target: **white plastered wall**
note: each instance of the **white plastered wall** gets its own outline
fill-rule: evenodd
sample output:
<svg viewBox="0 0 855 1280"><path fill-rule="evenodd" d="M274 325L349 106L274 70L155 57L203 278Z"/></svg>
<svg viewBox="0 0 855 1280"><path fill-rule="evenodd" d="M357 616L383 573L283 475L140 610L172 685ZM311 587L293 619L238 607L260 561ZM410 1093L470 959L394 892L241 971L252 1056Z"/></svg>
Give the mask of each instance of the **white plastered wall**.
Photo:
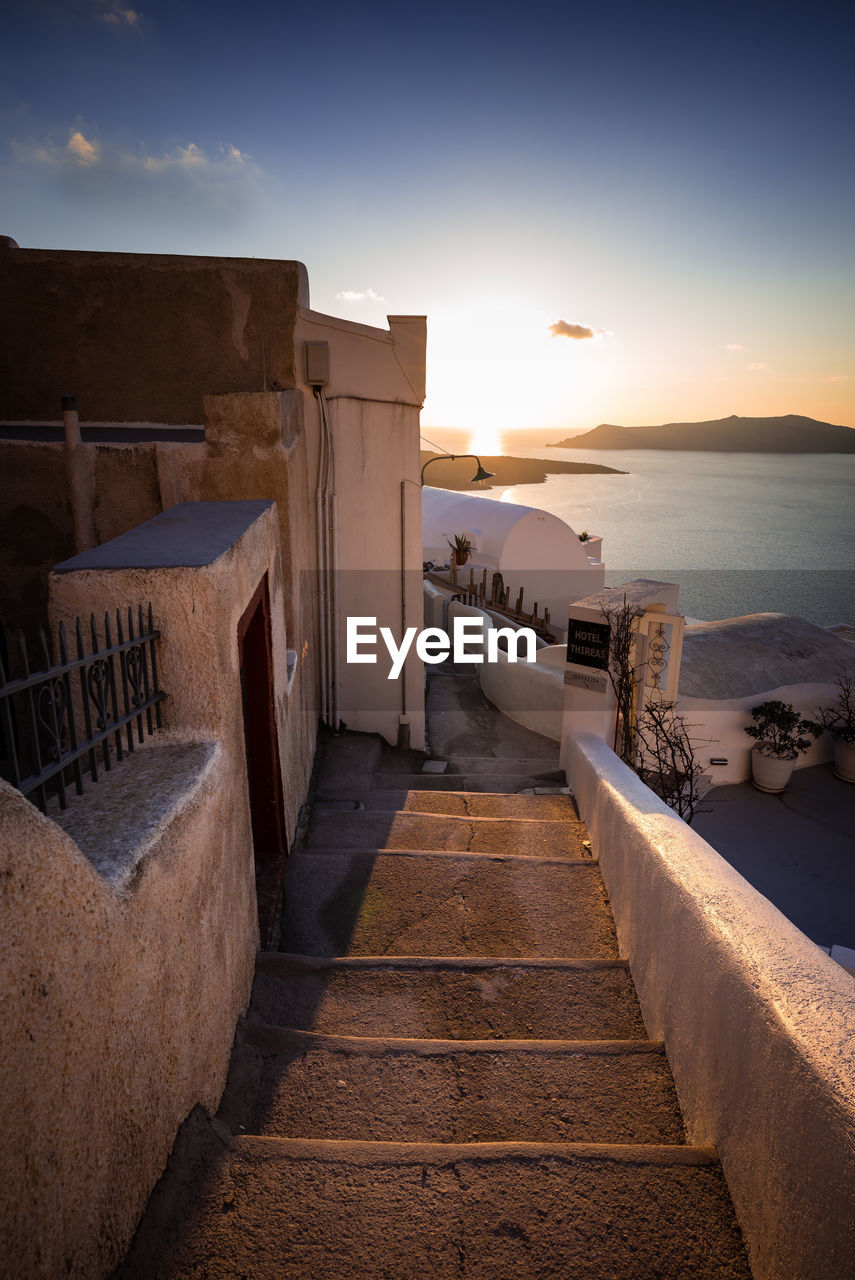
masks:
<svg viewBox="0 0 855 1280"><path fill-rule="evenodd" d="M691 727L690 733L698 759L705 765L713 758L728 760L726 765L710 765L708 770L711 781L716 786L743 781L751 777L751 750L754 744L745 731L746 726L753 724L750 710L765 701L776 700L792 705L803 717L814 718L819 707L832 705L839 691L833 684L802 683L782 687L741 698L716 700L678 696L678 709ZM833 751L830 735L824 734L793 762L795 768L811 767L831 758Z"/></svg>
<svg viewBox="0 0 855 1280"><path fill-rule="evenodd" d="M643 784L598 737L584 733L567 741L568 775L603 873L617 926L621 952L629 961L649 1035L664 1040L691 1143L716 1145L747 1246L754 1280L851 1280L855 1243L855 1047L855 1006L852 977L814 945Z"/></svg>
<svg viewBox="0 0 855 1280"><path fill-rule="evenodd" d="M398 680L387 680L388 663L381 647L376 666L346 663L345 620L348 616L376 617L378 627L388 626L399 643L405 626L423 626L421 505L419 479L419 414L424 395L426 322L423 317L389 317L389 332L301 309L297 321L298 368L304 378L303 343L328 342L330 382L323 388L334 439L338 561L338 629L339 715L350 729L381 733L389 742L397 741L402 720L407 724L411 746L424 746L424 668L412 649ZM310 486L317 475L320 434L319 409L311 388L303 381L308 439Z"/></svg>

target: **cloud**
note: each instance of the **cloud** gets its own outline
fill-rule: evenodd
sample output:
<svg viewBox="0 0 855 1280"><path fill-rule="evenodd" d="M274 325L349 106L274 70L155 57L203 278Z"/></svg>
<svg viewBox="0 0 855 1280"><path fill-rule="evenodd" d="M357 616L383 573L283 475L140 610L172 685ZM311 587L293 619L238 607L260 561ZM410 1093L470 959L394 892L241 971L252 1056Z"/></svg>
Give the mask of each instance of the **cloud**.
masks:
<svg viewBox="0 0 855 1280"><path fill-rule="evenodd" d="M18 160L60 170L72 168L92 169L97 166L106 172L128 176L132 174L153 175L168 172L180 172L191 175L221 178L240 172L257 177L260 172L249 156L231 144L220 145L216 154L210 155L193 141L158 155L148 153L145 148L133 151L87 138L82 127L70 131L68 142L63 148L51 142L35 147L12 143Z"/></svg>
<svg viewBox="0 0 855 1280"><path fill-rule="evenodd" d="M844 383L852 380L855 375L833 375L828 378L829 383Z"/></svg>
<svg viewBox="0 0 855 1280"><path fill-rule="evenodd" d="M161 172L167 169L174 168L189 170L196 170L208 168L210 163L205 153L197 144L190 142L184 147L178 146L171 152L158 157L145 155L141 157L126 154L123 159L126 165L130 166L141 159L144 169L149 172ZM220 148L221 154L228 160L234 160L233 151L238 158L237 163L241 163L243 158L237 148Z"/></svg>
<svg viewBox="0 0 855 1280"><path fill-rule="evenodd" d="M767 362L753 362L746 367L750 370L765 370L769 367Z"/></svg>
<svg viewBox="0 0 855 1280"><path fill-rule="evenodd" d="M369 288L363 291L345 290L338 292L335 296L337 300L349 302L355 302L365 300L380 302L384 302L385 298L373 289Z"/></svg>
<svg viewBox="0 0 855 1280"><path fill-rule="evenodd" d="M12 151L18 165L42 171L63 196L84 207L126 209L139 218L147 210L151 216L164 216L181 205L194 210L194 216L230 226L243 222L251 207L257 202L264 175L249 155L230 142L207 149L192 139L165 151L153 151L143 144L135 149L98 136L98 131L85 121L77 120L62 143L53 139L35 143L12 140Z"/></svg>
<svg viewBox="0 0 855 1280"><path fill-rule="evenodd" d="M114 27L127 26L138 29L143 15L139 12L129 7L125 7L117 0L100 0L106 7L101 16L103 22Z"/></svg>
<svg viewBox="0 0 855 1280"><path fill-rule="evenodd" d="M71 157L79 164L85 167L96 165L100 159L101 149L99 143L87 139L80 130L72 131L65 149L67 155Z"/></svg>
<svg viewBox="0 0 855 1280"><path fill-rule="evenodd" d="M745 350L744 345L737 343L729 343L725 345L725 349L732 352L737 352Z"/></svg>
<svg viewBox="0 0 855 1280"><path fill-rule="evenodd" d="M561 318L549 326L552 337L565 336L574 340L592 339L598 334L603 334L603 330L595 330L589 326L569 322Z"/></svg>

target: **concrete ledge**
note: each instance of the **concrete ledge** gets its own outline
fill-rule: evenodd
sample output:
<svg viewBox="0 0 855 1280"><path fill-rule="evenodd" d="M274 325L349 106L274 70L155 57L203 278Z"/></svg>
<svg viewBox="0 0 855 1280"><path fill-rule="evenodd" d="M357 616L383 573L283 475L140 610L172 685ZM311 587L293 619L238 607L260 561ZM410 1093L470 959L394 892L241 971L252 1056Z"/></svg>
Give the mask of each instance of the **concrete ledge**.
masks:
<svg viewBox="0 0 855 1280"><path fill-rule="evenodd" d="M54 566L53 574L62 575L85 571L203 567L213 564L228 552L273 503L261 500L214 502L187 502L178 504L123 534Z"/></svg>
<svg viewBox="0 0 855 1280"><path fill-rule="evenodd" d="M109 773L100 772L97 785L85 780L83 796L70 795L68 809L51 812L50 816L75 842L105 881L119 891L132 881L139 865L154 848L170 823L184 807L191 805L212 770L215 755L219 749L216 742L198 743L145 746L119 764L115 762Z"/></svg>
<svg viewBox="0 0 855 1280"><path fill-rule="evenodd" d="M628 958L650 1037L665 1042L691 1143L716 1144L748 1247L755 1280L851 1280L855 1243L855 1014L850 977L821 952L653 794L598 737L586 734L568 740L567 771L611 897L622 953Z"/></svg>

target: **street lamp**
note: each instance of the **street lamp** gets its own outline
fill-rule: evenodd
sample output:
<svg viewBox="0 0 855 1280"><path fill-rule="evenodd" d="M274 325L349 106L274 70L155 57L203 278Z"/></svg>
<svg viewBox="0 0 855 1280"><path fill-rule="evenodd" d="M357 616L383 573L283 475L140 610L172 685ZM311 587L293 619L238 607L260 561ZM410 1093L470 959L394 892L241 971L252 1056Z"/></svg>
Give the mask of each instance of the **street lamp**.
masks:
<svg viewBox="0 0 855 1280"><path fill-rule="evenodd" d="M471 479L470 483L486 480L493 477L495 473L486 470L481 463L480 458L474 454L455 455L451 454L444 454L429 459L421 468L421 485L424 486L424 475L426 468L434 462L449 459L453 461L459 458L474 458L478 465L476 473Z"/></svg>

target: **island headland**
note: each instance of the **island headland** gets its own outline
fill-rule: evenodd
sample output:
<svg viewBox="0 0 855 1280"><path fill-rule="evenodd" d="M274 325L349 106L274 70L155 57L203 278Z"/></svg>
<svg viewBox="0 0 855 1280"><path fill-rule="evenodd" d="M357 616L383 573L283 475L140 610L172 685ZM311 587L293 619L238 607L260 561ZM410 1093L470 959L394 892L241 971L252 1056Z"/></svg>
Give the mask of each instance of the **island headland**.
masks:
<svg viewBox="0 0 855 1280"><path fill-rule="evenodd" d="M722 419L698 422L675 422L658 425L629 427L604 423L585 433L546 445L551 448L604 449L642 449L769 453L855 453L855 429L820 421L804 416L791 414L777 417L743 417L736 415Z"/></svg>
<svg viewBox="0 0 855 1280"><path fill-rule="evenodd" d="M444 466L430 468L425 474L424 481L426 486L457 490L464 490L544 482L548 474L562 473L581 474L628 474L620 470L599 464L559 461L537 458L523 458L503 455L495 456L479 455L483 468L495 474L490 483L476 484L471 480L476 466L471 456L457 456L454 461L450 456ZM447 456L433 451L421 451L421 466L432 459Z"/></svg>

